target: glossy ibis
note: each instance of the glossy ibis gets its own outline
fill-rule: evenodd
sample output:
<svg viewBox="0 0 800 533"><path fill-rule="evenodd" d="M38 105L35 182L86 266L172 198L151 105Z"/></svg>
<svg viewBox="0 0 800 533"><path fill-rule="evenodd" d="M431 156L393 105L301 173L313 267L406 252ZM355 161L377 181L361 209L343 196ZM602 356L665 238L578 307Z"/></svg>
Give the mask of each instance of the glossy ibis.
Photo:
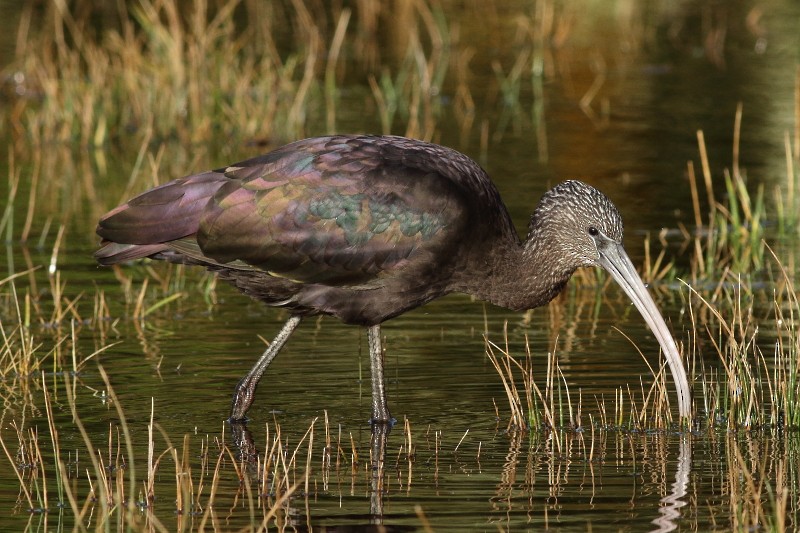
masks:
<svg viewBox="0 0 800 533"><path fill-rule="evenodd" d="M104 266L145 257L205 267L252 297L269 305L286 309L292 314L263 355L235 388L230 420L244 420L261 376L304 316L330 314L349 324L367 326L371 365L373 422L391 421L384 388L380 325L385 321L450 292L466 293L511 310L525 310L546 304L561 291L574 271L581 266L603 266L630 297L658 339L675 382L681 419L690 418L690 394L686 374L673 338L622 246L623 224L617 209L603 193L579 181L565 181L546 192L532 215L526 239L521 241L497 190L483 169L468 157L452 149L402 137L341 135L303 139L261 156L220 169L180 178L145 192L102 216L96 231L103 240L94 257Z"/></svg>

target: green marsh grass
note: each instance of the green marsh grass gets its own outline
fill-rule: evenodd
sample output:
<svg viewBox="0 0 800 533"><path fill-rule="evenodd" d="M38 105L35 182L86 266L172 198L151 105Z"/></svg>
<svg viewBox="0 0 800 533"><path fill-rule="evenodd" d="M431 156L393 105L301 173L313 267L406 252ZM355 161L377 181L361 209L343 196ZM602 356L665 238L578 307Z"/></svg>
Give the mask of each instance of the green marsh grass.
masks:
<svg viewBox="0 0 800 533"><path fill-rule="evenodd" d="M795 272L786 268L787 259L782 259L767 242L777 242L796 231L794 218L798 208L794 192L797 178L788 141L786 145L787 171L784 181L778 180L771 205L765 198L764 188L759 185L754 194L747 188L746 171L739 164L739 142L744 112L740 104L735 113L731 168L722 171L724 193L719 199L715 195L715 186L702 131L697 134L707 207L704 217L693 163L689 162L688 173L692 194L696 231L693 240L689 282L682 282L689 293L686 299L691 335L689 360L702 362L703 368L695 389L695 402L702 401L698 408L710 425L721 424L729 428L778 427L799 427L800 391L796 377L800 355L800 348L795 330L799 308L793 282ZM763 341L763 329L773 338ZM764 279L769 289L757 288ZM716 354L717 361L710 360L709 352ZM800 101L796 117L800 121ZM777 232L769 231L768 222Z"/></svg>
<svg viewBox="0 0 800 533"><path fill-rule="evenodd" d="M692 351L691 358L702 362L706 369L695 386L695 402L703 401L699 408L710 426L721 425L729 429L768 427L777 428L800 428L800 380L796 377L800 366L800 341L797 336L796 321L800 308L792 279L774 253L770 250L777 274L771 301L765 306L771 314L761 319L771 321L773 328L766 328L772 338L766 342L762 341L758 317L754 315L755 301L758 297L742 278L730 273L723 278L712 294L706 297L687 285L689 292L689 310L695 338L690 344ZM714 353L718 359L709 361L708 351ZM704 349L698 348L701 343L709 345ZM699 332L705 333L705 339L701 339Z"/></svg>

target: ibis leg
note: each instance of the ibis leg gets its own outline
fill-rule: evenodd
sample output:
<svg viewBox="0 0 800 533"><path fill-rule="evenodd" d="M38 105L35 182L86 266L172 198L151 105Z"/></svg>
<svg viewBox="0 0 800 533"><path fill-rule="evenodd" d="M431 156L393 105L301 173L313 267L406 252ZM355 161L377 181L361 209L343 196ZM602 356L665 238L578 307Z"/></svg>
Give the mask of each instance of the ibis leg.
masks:
<svg viewBox="0 0 800 533"><path fill-rule="evenodd" d="M372 389L372 415L371 424L394 423L387 405L383 364L383 354L380 335L380 325L375 325L368 328L368 338L370 354L371 377Z"/></svg>
<svg viewBox="0 0 800 533"><path fill-rule="evenodd" d="M263 374L274 358L280 351L301 320L301 316L291 316L269 346L249 372L239 382L234 390L230 419L233 423L246 420L245 414L253 402L256 388Z"/></svg>
<svg viewBox="0 0 800 533"><path fill-rule="evenodd" d="M389 424L381 423L383 424L373 424L371 434L371 470L372 468L370 503L370 524L377 525L383 525L383 520L384 504L383 497L386 490L385 478L386 466L386 452L388 437L391 427Z"/></svg>

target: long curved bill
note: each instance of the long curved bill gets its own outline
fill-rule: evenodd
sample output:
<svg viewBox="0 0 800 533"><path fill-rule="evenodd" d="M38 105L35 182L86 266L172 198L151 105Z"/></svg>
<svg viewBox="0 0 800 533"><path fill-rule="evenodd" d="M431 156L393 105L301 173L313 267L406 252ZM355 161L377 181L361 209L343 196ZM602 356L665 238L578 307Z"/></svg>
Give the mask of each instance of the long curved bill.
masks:
<svg viewBox="0 0 800 533"><path fill-rule="evenodd" d="M636 306L659 342L672 374L677 393L680 417L687 421L691 419L691 400L687 375L675 342L663 318L639 276L633 264L621 244L608 240L598 247L600 254L600 265L607 270Z"/></svg>

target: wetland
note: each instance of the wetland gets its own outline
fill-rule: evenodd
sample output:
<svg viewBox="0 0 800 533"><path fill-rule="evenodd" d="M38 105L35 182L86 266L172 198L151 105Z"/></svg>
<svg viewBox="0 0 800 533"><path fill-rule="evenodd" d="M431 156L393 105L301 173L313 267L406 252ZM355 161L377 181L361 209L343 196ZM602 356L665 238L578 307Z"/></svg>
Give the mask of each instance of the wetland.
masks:
<svg viewBox="0 0 800 533"><path fill-rule="evenodd" d="M334 2L299 0L270 2L145 0L104 4L60 1L16 5L0 24L0 136L6 149L0 164L0 233L5 251L0 272L0 390L4 403L0 426L0 530L343 530L788 531L800 528L800 341L797 336L800 139L800 8L791 0L710 2L536 0L527 2L374 1ZM388 398L397 423L387 435L370 427L369 351L365 332L330 318L306 320L270 366L259 388L245 432L227 423L233 388L288 317L285 311L264 307L199 269L147 261L107 269L95 265L99 216L139 192L174 178L228 164L313 135L362 132L405 135L453 147L479 162L496 183L521 235L541 194L560 181L577 177L605 192L619 208L625 223L625 245L680 346L693 392L693 423L680 425L672 383L656 339L626 297L602 271L580 270L556 301L526 313L509 312L462 295L451 295L384 323Z"/></svg>

